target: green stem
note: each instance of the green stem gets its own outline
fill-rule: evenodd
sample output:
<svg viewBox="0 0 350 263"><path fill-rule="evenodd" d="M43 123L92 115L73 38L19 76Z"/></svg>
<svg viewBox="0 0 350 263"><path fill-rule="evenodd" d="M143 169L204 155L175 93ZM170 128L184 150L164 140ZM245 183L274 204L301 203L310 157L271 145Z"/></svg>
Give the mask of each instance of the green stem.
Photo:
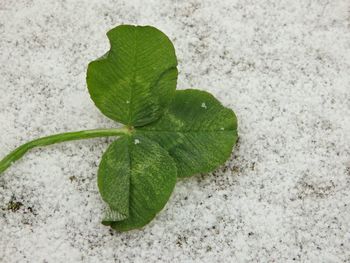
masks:
<svg viewBox="0 0 350 263"><path fill-rule="evenodd" d="M130 132L127 127L116 129L98 129L81 131L64 133L48 136L33 140L22 145L17 148L10 153L6 156L0 161L0 174L3 172L15 162L19 159L27 152L31 149L37 147L45 146L57 143L74 140L86 139L98 137L117 136L128 134Z"/></svg>

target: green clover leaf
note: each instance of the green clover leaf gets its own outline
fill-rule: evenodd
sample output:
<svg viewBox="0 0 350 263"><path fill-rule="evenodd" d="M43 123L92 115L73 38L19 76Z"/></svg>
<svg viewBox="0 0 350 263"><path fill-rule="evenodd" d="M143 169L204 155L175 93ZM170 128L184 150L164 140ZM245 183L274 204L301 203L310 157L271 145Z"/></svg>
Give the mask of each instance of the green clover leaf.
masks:
<svg viewBox="0 0 350 263"><path fill-rule="evenodd" d="M89 91L92 99L104 115L114 120L130 126L141 126L149 123L157 119L173 97L176 88L177 74L177 61L174 48L168 37L156 28L147 26L143 27L139 26L133 26L123 25L110 30L107 34L110 41L111 47L110 51L101 58L89 64L87 74L87 82Z"/></svg>
<svg viewBox="0 0 350 263"><path fill-rule="evenodd" d="M173 160L166 151L156 143L142 136L131 136L121 138L112 143L104 154L99 167L98 178L98 186L103 199L109 204L110 208L113 212L114 217L106 217L103 224L110 225L117 230L129 230L135 228L141 227L150 222L159 211L164 207L172 192L176 182L176 166Z"/></svg>
<svg viewBox="0 0 350 263"><path fill-rule="evenodd" d="M173 45L166 35L154 27L122 25L115 28L107 33L112 48L102 57L88 64L87 83L91 98L104 115L125 125L123 128L101 129L56 134L31 141L17 148L0 161L0 174L32 148L66 141L106 136L118 137L108 148L102 157L98 172L98 185L102 198L107 204L106 214L102 223L120 231L125 231L145 226L163 209L175 186L176 179L212 171L221 165L228 159L237 140L237 120L233 111L225 107L209 93L193 89L176 91L177 71L177 61Z"/></svg>
<svg viewBox="0 0 350 263"><path fill-rule="evenodd" d="M197 90L183 90L181 91L176 91L174 99L162 117L157 121L146 126L141 127L135 131L143 135L156 142L169 152L170 156L174 159L178 172L178 177L186 177L198 173L210 172L225 162L229 157L232 151L232 148L237 139L237 120L233 111L224 107L210 94L206 92Z"/></svg>

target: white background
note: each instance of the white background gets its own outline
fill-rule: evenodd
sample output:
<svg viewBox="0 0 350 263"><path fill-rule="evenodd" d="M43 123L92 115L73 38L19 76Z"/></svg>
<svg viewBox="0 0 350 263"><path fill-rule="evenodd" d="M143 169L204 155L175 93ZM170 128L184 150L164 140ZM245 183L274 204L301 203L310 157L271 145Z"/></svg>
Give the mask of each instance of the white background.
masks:
<svg viewBox="0 0 350 263"><path fill-rule="evenodd" d="M104 127L114 127L114 123L103 116L94 106L87 92L85 78L87 64L107 51L109 47L105 33L114 26L124 23L153 25L167 34L174 43L179 61L178 89L197 88L211 92L226 106L234 110L238 116L240 141L228 163L211 174L196 176L178 183L169 203L154 221L143 230L120 234L100 224L104 206L97 190L96 175L100 157L107 145L107 139L99 139L67 143L33 151L0 177L0 262L350 262L350 2L346 0L326 1L229 1L137 1L87 0L83 1L31 0L0 0L0 157L30 139L59 132ZM9 201L22 203L17 211L9 210Z"/></svg>

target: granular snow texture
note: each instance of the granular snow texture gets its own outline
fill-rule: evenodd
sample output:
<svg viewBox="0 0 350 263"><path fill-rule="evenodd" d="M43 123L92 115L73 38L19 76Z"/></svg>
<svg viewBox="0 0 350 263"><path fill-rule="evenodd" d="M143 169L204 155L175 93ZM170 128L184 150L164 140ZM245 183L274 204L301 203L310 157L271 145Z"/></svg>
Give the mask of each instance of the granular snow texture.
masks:
<svg viewBox="0 0 350 263"><path fill-rule="evenodd" d="M223 104L236 112L239 122L239 143L227 163L212 173L195 176L179 182L166 208L144 229L120 234L100 224L104 206L97 189L96 177L99 160L110 139L98 139L66 143L32 151L3 174L0 179L0 262L217 262L350 262L350 0L295 1L241 0L140 1L134 0L0 0L0 158L29 139L60 132L115 126L114 122L103 116L90 100L85 81L87 64L110 49L105 32L119 24L153 25L167 34L174 43L179 61L179 89L196 88L213 93Z"/></svg>

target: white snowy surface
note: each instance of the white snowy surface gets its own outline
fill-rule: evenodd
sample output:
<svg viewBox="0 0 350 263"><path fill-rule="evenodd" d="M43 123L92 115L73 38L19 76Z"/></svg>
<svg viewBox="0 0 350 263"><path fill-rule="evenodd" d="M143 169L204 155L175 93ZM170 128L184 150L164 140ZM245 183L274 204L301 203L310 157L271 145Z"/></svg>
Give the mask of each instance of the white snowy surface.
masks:
<svg viewBox="0 0 350 263"><path fill-rule="evenodd" d="M245 0L204 1L70 0L0 0L0 157L30 139L58 132L114 126L113 122L104 117L94 106L86 90L85 77L87 64L107 51L109 47L105 33L114 26L124 23L153 25L166 33L174 43L179 61L178 89L197 88L211 92L226 106L235 110L239 120L239 143L229 161L214 173L196 176L179 182L166 208L145 229L119 234L100 224L104 206L99 195L96 182L97 166L109 140L98 139L66 143L31 152L0 176L0 262L259 262L350 262L350 0L289 1Z"/></svg>

